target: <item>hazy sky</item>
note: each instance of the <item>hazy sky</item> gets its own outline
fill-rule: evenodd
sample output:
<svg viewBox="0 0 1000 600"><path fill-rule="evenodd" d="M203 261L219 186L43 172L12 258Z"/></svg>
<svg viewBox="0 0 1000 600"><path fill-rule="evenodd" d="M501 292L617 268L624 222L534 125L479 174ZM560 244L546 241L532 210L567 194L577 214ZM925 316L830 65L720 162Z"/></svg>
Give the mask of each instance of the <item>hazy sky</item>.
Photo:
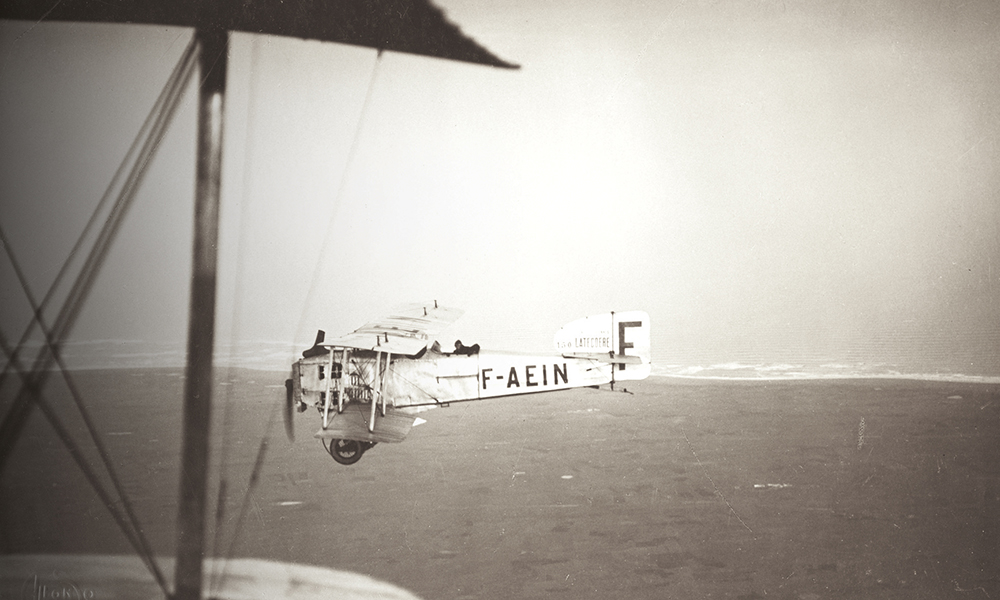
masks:
<svg viewBox="0 0 1000 600"><path fill-rule="evenodd" d="M316 328L342 334L404 302L433 299L468 311L449 334L500 349L547 350L557 327L580 316L612 310L644 309L652 316L654 361L677 363L820 360L929 364L943 359L966 372L1000 374L1000 6L993 2L550 2L497 3L458 0L439 3L463 31L522 70L508 71L398 54L345 46L235 34L231 51L225 149L219 343L287 342L289 351L310 342ZM190 31L164 27L4 22L0 36L0 217L40 296L49 284L190 38ZM187 304L195 119L192 87L157 155L73 338L183 341ZM4 333L15 338L28 315L5 259L1 267Z"/></svg>

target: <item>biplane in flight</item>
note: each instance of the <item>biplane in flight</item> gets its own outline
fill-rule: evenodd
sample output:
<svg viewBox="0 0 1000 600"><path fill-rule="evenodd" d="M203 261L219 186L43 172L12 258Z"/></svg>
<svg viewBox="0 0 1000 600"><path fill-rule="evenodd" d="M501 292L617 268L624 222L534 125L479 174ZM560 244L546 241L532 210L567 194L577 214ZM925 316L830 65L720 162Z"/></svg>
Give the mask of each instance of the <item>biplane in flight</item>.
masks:
<svg viewBox="0 0 1000 600"><path fill-rule="evenodd" d="M326 341L323 330L317 333L316 342L292 366L292 377L286 381L286 427L290 428L293 407L302 413L312 407L320 413L321 428L315 435L338 463L348 465L357 462L365 452L380 442L401 442L414 424L416 412L453 403L598 385L646 378L650 372L650 317L643 311L613 312L579 319L566 325L555 334L556 354L544 355L493 352L455 342L455 351L444 351L434 337L462 315L462 310L437 306L438 302L403 306L385 318L367 324L345 336Z"/></svg>

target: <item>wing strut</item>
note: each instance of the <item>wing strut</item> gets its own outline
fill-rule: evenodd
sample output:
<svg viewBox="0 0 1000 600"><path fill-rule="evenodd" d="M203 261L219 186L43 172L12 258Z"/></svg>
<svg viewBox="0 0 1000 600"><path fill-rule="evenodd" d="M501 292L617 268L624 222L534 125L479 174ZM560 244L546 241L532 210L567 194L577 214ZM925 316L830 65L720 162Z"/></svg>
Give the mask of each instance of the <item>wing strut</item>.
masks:
<svg viewBox="0 0 1000 600"><path fill-rule="evenodd" d="M611 337L611 351L612 357L614 353L615 341L614 337L615 333L615 326L614 311L610 311L611 321L611 325L610 329ZM615 366L613 363L611 366L611 375L610 388L613 392L615 384Z"/></svg>
<svg viewBox="0 0 1000 600"><path fill-rule="evenodd" d="M385 380L388 374L391 363L392 352L388 351L386 357L386 361L385 368L382 375L382 380L379 387L379 397L381 400L381 416L386 416L386 395L384 392Z"/></svg>
<svg viewBox="0 0 1000 600"><path fill-rule="evenodd" d="M377 350L373 370L371 406L370 417L368 421L368 432L374 433L376 410L381 394L381 387L380 370L382 355L382 350Z"/></svg>
<svg viewBox="0 0 1000 600"><path fill-rule="evenodd" d="M328 418L331 403L333 378L333 370L335 350L331 350L329 353L327 366L326 381L326 388L324 397L323 418L323 429L327 428L329 423ZM338 400L338 413L342 411Z"/></svg>
<svg viewBox="0 0 1000 600"><path fill-rule="evenodd" d="M341 373L339 379L337 380L338 414L343 413L344 409L345 386L343 380L345 376L349 376L349 366L351 350L347 348L342 349L341 362Z"/></svg>
<svg viewBox="0 0 1000 600"><path fill-rule="evenodd" d="M177 559L175 571L175 600L196 600L201 597L208 467L217 271L217 257L224 105L228 55L228 32L222 27L198 27L194 34L199 46L200 82L198 104L197 160L193 252L183 416L183 436L178 517Z"/></svg>
<svg viewBox="0 0 1000 600"><path fill-rule="evenodd" d="M370 433L374 433L377 408L381 402L381 408L380 413L383 418L386 414L386 395L384 392L385 381L391 362L392 351L387 351L384 353L385 359L385 364L383 368L382 363L383 352L377 351L373 374L373 386L371 404L371 412L368 424L368 429Z"/></svg>

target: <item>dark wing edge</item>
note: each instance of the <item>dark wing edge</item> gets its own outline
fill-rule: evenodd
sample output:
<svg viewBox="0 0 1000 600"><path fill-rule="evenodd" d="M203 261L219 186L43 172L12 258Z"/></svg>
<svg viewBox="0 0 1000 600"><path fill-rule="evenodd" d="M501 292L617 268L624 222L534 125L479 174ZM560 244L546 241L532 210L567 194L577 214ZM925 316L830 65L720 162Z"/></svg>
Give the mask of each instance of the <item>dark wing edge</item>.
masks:
<svg viewBox="0 0 1000 600"><path fill-rule="evenodd" d="M13 20L44 21L76 21L167 25L284 36L340 43L509 69L518 69L519 65L503 60L465 34L446 18L445 12L427 0L388 0L357 2L346 0L254 0L203 2L198 0L31 0L5 0L0 6L0 18Z"/></svg>

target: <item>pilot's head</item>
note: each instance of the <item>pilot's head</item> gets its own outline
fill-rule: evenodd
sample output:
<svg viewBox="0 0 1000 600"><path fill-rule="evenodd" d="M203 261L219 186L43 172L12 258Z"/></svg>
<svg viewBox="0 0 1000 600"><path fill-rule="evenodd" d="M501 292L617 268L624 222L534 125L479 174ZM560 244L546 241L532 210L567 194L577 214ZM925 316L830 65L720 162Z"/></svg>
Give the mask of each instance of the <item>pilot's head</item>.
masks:
<svg viewBox="0 0 1000 600"><path fill-rule="evenodd" d="M456 340L454 345L456 349L463 347L463 345L461 341L460 340Z"/></svg>

